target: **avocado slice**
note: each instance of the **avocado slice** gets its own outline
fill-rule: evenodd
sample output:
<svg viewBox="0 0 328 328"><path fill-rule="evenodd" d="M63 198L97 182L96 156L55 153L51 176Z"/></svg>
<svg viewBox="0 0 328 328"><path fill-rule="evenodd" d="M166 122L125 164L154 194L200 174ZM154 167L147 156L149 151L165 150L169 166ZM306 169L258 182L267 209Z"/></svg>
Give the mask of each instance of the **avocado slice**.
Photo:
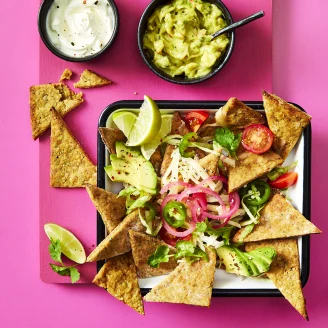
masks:
<svg viewBox="0 0 328 328"><path fill-rule="evenodd" d="M236 248L232 246L225 245L217 249L217 253L219 257L222 261L225 266L228 273L234 273L238 275L249 276L253 273L250 271L250 267L246 264L244 258L239 255L237 251L236 253Z"/></svg>
<svg viewBox="0 0 328 328"><path fill-rule="evenodd" d="M260 273L260 271L255 262L254 262L252 257L250 257L248 253L240 251L238 248L235 248L236 253L241 257L245 260L244 261L248 267L248 271L251 272L250 276L258 276Z"/></svg>
<svg viewBox="0 0 328 328"><path fill-rule="evenodd" d="M122 142L116 142L116 155L114 154L110 155L111 165L105 167L105 171L111 180L117 182L123 182L128 183L132 185L138 189L146 192L150 194L157 194L157 175L150 161L146 160L142 155L139 150L128 147Z"/></svg>
<svg viewBox="0 0 328 328"><path fill-rule="evenodd" d="M262 247L254 250L250 252L242 252L237 248L233 246L223 246L217 249L217 253L220 258L224 264L227 272L245 276L257 276L269 270L271 264L273 260L276 255L274 248L268 247Z"/></svg>

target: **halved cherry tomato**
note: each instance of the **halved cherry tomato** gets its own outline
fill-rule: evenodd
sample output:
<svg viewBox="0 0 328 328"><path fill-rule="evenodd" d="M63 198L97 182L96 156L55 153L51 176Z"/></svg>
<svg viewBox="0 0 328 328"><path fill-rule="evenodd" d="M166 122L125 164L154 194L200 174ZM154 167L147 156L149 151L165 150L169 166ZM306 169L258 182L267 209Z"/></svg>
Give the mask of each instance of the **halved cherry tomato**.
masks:
<svg viewBox="0 0 328 328"><path fill-rule="evenodd" d="M185 117L185 121L188 126L193 132L197 132L198 130L204 122L209 116L209 115L207 112L203 111L191 111L193 112L188 112Z"/></svg>
<svg viewBox="0 0 328 328"><path fill-rule="evenodd" d="M274 136L270 129L269 129L263 125L259 124L252 124L245 129L242 135L242 144L245 149L253 153L257 154L261 154L269 150L274 140Z"/></svg>
<svg viewBox="0 0 328 328"><path fill-rule="evenodd" d="M177 242L181 240L188 241L190 240L191 236L191 234L185 237L181 238L174 236L169 233L163 228L162 228L159 233L161 239L166 243L171 246L175 247ZM178 229L172 228L178 231L182 231L184 229L176 228Z"/></svg>
<svg viewBox="0 0 328 328"><path fill-rule="evenodd" d="M268 181L269 185L274 188L279 189L285 189L291 186L295 185L298 179L298 173L294 172L288 172L275 179L277 180L272 181Z"/></svg>

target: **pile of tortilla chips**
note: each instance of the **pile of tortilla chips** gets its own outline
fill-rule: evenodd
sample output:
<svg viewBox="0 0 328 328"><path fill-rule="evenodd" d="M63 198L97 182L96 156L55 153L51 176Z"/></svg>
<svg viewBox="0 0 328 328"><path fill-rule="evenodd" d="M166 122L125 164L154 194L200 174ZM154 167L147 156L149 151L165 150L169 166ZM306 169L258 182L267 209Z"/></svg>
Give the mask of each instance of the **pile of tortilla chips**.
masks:
<svg viewBox="0 0 328 328"><path fill-rule="evenodd" d="M160 245L166 245L163 241L145 234L145 227L140 223L138 209L124 217L125 209L124 199L97 187L87 185L87 190L93 203L101 215L108 231L107 236L88 257L87 262L106 260L105 264L93 280L95 284L106 289L112 295L140 313L145 314L138 284L139 279L169 274L144 297L144 301L180 303L203 306L209 306L210 304L217 259L216 253L210 248L206 249L209 261L200 260L190 264L183 261L179 264L172 256L168 263L163 263L157 268L150 267L146 262ZM310 123L311 117L294 106L273 95L263 92L263 98L266 117L250 108L234 97L216 113L215 118L209 118L208 123L215 121L220 125L232 129L241 129L253 123L265 124L266 120L275 137L272 149L262 154L254 154L240 148L238 152L238 160L235 166L228 169L228 192L236 190L253 180L263 176L276 167L282 164L301 136L304 128ZM261 211L260 221L243 240L247 252L262 246L272 246L276 251L277 255L266 275L304 318L308 319L300 279L300 266L297 237L321 232L286 200L281 194L275 194ZM116 141L125 141L125 137L120 130L111 128L100 128L99 131L108 151L114 154ZM158 174L163 175L171 161L171 156L174 146L168 145L163 157L157 152L152 156L151 160ZM209 175L217 175L218 165L218 157L212 154L208 155L199 152L199 162L206 170ZM171 134L186 134L188 130L179 114L175 113L172 124ZM213 128L209 125L199 130L200 135L209 135L214 133ZM232 242L239 243L244 227L233 236ZM174 254L176 248L169 246L170 253Z"/></svg>
<svg viewBox="0 0 328 328"><path fill-rule="evenodd" d="M84 102L82 93L77 94L70 90L62 81L70 79L73 73L70 69L65 69L60 78L60 82L58 83L33 86L30 89L30 115L32 130L32 136L35 141L38 138L51 126L51 152L50 187L63 187L70 188L83 187L87 184L96 185L96 167L91 161L82 147L64 122L63 117ZM81 75L80 80L73 86L77 88L91 88L104 86L112 83L111 81L89 70L85 70Z"/></svg>

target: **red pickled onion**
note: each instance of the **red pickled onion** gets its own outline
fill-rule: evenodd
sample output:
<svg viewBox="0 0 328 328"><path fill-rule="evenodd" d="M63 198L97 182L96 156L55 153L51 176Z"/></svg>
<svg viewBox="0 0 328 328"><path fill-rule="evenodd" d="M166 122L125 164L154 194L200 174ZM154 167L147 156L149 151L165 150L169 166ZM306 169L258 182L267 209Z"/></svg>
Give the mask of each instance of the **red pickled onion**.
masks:
<svg viewBox="0 0 328 328"><path fill-rule="evenodd" d="M208 182L209 181L221 181L226 184L228 183L226 182L228 182L226 177L222 176L212 176L208 178L199 183L197 186L202 186Z"/></svg>
<svg viewBox="0 0 328 328"><path fill-rule="evenodd" d="M230 210L227 212L224 211L224 214L219 215L215 215L205 211L202 211L202 215L207 217L208 218L216 220L225 219L230 219L231 216L236 213L236 212L239 208L240 204L240 198L238 192L234 192L229 194Z"/></svg>
<svg viewBox="0 0 328 328"><path fill-rule="evenodd" d="M199 204L202 209L205 210L207 209L207 203L206 194L204 193L194 193L192 198L196 200Z"/></svg>
<svg viewBox="0 0 328 328"><path fill-rule="evenodd" d="M174 236L179 237L185 237L190 234L194 231L196 226L196 222L192 220L190 223L190 227L187 230L180 232L177 231L170 226L162 216L161 218L163 225L163 226L167 231L167 232Z"/></svg>
<svg viewBox="0 0 328 328"><path fill-rule="evenodd" d="M164 194L167 191L174 187L179 186L189 187L193 187L194 186L190 184L182 181L175 181L177 182L172 182L167 184L160 190L160 194Z"/></svg>
<svg viewBox="0 0 328 328"><path fill-rule="evenodd" d="M191 194L199 193L199 192L211 195L212 196L217 199L220 204L223 208L225 211L225 205L222 199L219 195L219 194L209 188L201 187L196 186L196 187L186 189L180 194L178 196L177 200L180 201L185 198Z"/></svg>

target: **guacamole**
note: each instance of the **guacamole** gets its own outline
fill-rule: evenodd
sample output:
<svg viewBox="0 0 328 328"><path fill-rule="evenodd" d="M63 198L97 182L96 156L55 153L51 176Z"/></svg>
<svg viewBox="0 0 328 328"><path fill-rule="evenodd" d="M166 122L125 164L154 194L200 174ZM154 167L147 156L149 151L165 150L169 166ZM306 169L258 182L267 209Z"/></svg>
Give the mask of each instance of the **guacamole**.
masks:
<svg viewBox="0 0 328 328"><path fill-rule="evenodd" d="M154 63L157 67L172 77L177 76L183 76L187 78L194 78L201 77L209 73L217 61L224 53L230 41L226 35L220 36L211 42L211 34L225 27L227 24L222 12L218 7L210 3L199 0L175 0L165 5L157 8L149 18L146 32L143 41L143 46L149 52Z"/></svg>

